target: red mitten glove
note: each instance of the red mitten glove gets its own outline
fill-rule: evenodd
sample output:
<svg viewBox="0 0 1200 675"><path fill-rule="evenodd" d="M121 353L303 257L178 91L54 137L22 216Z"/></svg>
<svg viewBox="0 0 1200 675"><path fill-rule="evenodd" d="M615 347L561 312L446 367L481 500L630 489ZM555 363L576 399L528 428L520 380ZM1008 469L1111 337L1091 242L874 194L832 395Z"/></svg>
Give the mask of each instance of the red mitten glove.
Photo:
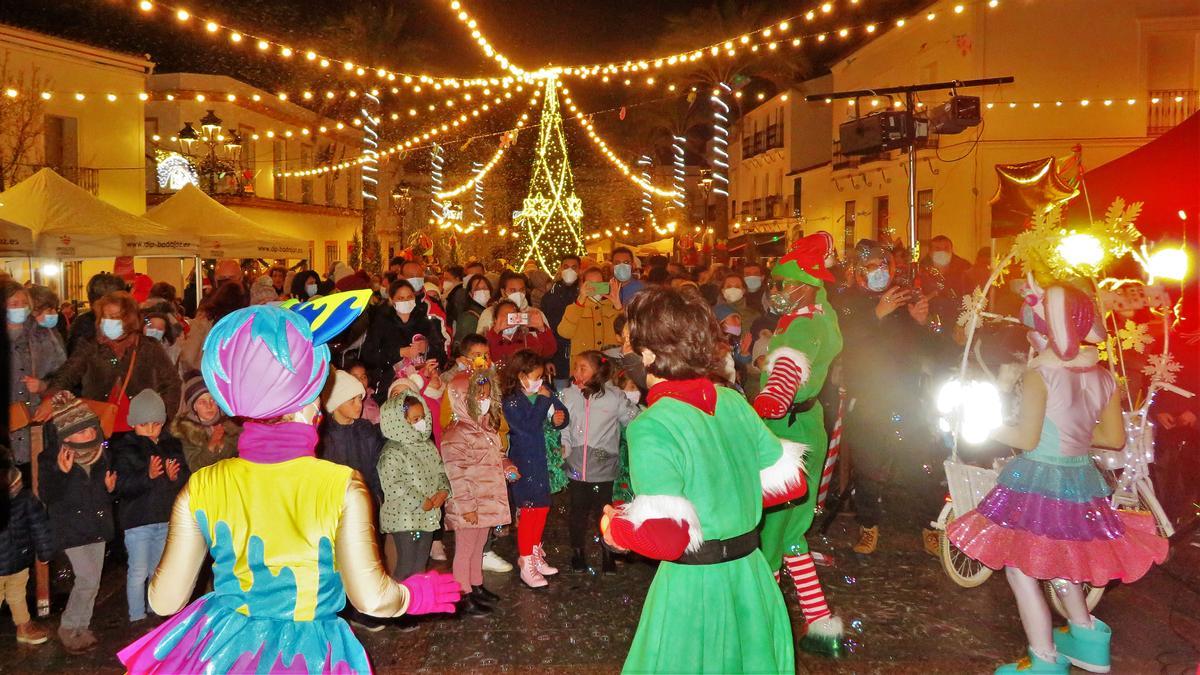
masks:
<svg viewBox="0 0 1200 675"><path fill-rule="evenodd" d="M635 552L652 559L669 561L678 559L685 552L690 540L689 524L666 518L648 519L636 528L628 521L618 517L610 521L610 534L613 540L618 546Z"/></svg>
<svg viewBox="0 0 1200 675"><path fill-rule="evenodd" d="M756 397L753 406L758 415L765 419L779 419L785 416L794 399L796 391L807 381L809 368L806 359L803 354L796 352L788 355L772 355L768 357L770 373L761 393Z"/></svg>
<svg viewBox="0 0 1200 675"><path fill-rule="evenodd" d="M401 583L409 592L409 604L406 614L417 615L435 613L455 613L456 603L460 600L462 593L459 585L452 575L434 572L412 575Z"/></svg>

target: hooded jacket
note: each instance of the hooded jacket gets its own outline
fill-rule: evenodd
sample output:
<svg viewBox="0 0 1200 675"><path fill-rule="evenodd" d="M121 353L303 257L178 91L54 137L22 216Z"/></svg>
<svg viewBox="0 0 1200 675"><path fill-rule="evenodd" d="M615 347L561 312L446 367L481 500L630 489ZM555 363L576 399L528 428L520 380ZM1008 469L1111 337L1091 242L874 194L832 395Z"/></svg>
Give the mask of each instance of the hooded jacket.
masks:
<svg viewBox="0 0 1200 675"><path fill-rule="evenodd" d="M499 437L487 415L475 418L470 414L468 401L469 379L468 374L460 374L452 380L446 392L454 419L443 434L442 445L442 457L451 487L451 498L446 502L445 518L448 529L491 527L507 524L511 521L504 466L505 462ZM477 523L467 523L462 516L472 512L477 513Z"/></svg>
<svg viewBox="0 0 1200 675"><path fill-rule="evenodd" d="M54 552L53 539L47 515L42 505L29 490L23 489L14 496L10 497L8 522L6 527L0 531L0 576L12 575L32 566L35 552L40 560L48 561Z"/></svg>
<svg viewBox="0 0 1200 675"><path fill-rule="evenodd" d="M434 531L438 529L441 516L440 509L422 510L423 502L441 490L450 491L450 484L438 452L428 433L422 433L412 427L405 418L403 403L406 397L413 397L425 404L419 393L409 387L405 387L382 406L380 414L382 434L386 440L378 460L378 473L383 495L380 516L381 531L387 533L402 531ZM424 417L426 424L432 426L433 417L428 406L424 406Z"/></svg>
<svg viewBox="0 0 1200 675"><path fill-rule="evenodd" d="M561 393L562 404L567 408L570 420L562 434L563 445L568 451L565 459L571 479L594 483L611 481L616 478L619 470L619 452L621 431L639 414L640 409L625 396L623 392L613 385L606 383L602 393L587 399L580 388L574 384Z"/></svg>
<svg viewBox="0 0 1200 675"><path fill-rule="evenodd" d="M320 458L352 468L360 473L372 496L378 505L382 498L377 466L383 443L383 439L378 428L366 420L360 418L347 425L339 424L331 415L326 419L321 437Z"/></svg>

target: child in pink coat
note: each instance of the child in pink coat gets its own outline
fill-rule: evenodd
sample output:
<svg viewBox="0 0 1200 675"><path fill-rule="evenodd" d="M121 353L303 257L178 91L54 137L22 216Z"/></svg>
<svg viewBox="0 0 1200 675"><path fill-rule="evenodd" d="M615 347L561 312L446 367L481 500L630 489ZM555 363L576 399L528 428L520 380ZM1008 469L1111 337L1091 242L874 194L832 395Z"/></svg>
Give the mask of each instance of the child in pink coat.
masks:
<svg viewBox="0 0 1200 675"><path fill-rule="evenodd" d="M456 533L453 572L464 593L462 611L470 616L485 616L490 613L498 597L483 587L482 566L483 550L490 528L507 524L511 521L506 478L515 478L516 470L504 455L497 430L499 410L492 410L491 382L484 373L462 373L453 378L447 388L447 397L453 416L443 435L441 453L451 488L451 496L445 505L445 525Z"/></svg>

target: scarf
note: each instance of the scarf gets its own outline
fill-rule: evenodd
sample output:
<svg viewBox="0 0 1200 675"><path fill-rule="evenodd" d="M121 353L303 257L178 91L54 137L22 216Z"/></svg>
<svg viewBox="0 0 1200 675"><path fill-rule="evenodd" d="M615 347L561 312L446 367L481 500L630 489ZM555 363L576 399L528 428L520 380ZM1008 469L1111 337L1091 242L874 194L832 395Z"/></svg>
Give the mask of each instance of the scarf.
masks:
<svg viewBox="0 0 1200 675"><path fill-rule="evenodd" d="M652 406L659 400L663 398L673 398L696 408L710 416L714 415L717 398L716 388L713 382L705 377L695 379L662 381L650 388L647 398L648 405Z"/></svg>
<svg viewBox="0 0 1200 675"><path fill-rule="evenodd" d="M114 353L119 360L123 359L131 347L136 347L138 340L139 334L135 333L129 333L114 341L110 339L97 330L97 340L98 344L108 346Z"/></svg>
<svg viewBox="0 0 1200 675"><path fill-rule="evenodd" d="M300 422L290 422L279 424L266 424L259 422L247 422L238 441L239 456L249 461L264 464L279 463L302 457L316 457L315 451L319 438L316 426Z"/></svg>
<svg viewBox="0 0 1200 675"><path fill-rule="evenodd" d="M72 451L74 464L79 466L90 476L91 466L99 460L105 443L98 425L95 430L96 436L94 440L82 443L63 441L64 445Z"/></svg>

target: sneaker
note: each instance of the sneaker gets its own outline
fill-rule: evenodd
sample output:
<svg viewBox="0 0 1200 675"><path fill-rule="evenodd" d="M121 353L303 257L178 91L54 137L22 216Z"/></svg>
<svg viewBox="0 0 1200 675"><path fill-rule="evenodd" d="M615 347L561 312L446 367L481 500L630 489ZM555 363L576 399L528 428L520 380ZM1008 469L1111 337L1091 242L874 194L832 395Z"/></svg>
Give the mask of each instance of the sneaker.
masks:
<svg viewBox="0 0 1200 675"><path fill-rule="evenodd" d="M507 573L513 571L513 566L493 551L488 551L483 555L482 564L482 569L485 571L500 573Z"/></svg>
<svg viewBox="0 0 1200 675"><path fill-rule="evenodd" d="M31 620L16 627L16 639L18 643L34 645L42 644L47 642L49 638L49 631L35 622Z"/></svg>
<svg viewBox="0 0 1200 675"><path fill-rule="evenodd" d="M435 561L446 561L448 560L443 541L435 540L431 547L430 558Z"/></svg>
<svg viewBox="0 0 1200 675"><path fill-rule="evenodd" d="M352 618L349 621L355 628L374 633L383 631L388 626L385 622L374 617L363 614Z"/></svg>
<svg viewBox="0 0 1200 675"><path fill-rule="evenodd" d="M1070 669L1070 662L1063 655L1058 655L1055 662L1046 661L1038 657L1030 648L1025 657L1014 663L1004 664L994 671L995 675L1069 675Z"/></svg>
<svg viewBox="0 0 1200 675"><path fill-rule="evenodd" d="M1093 625L1090 629L1072 624L1056 629L1053 633L1053 640L1060 655L1068 659L1071 664L1086 671L1097 673L1108 673L1111 668L1110 643L1112 634L1109 626L1092 616Z"/></svg>
<svg viewBox="0 0 1200 675"><path fill-rule="evenodd" d="M941 549L941 532L932 529L922 528L922 539L924 551L930 555L936 557L940 557Z"/></svg>
<svg viewBox="0 0 1200 675"><path fill-rule="evenodd" d="M544 576L552 576L558 573L558 569L548 564L546 560L544 548L540 543L534 547L532 556L537 571Z"/></svg>
<svg viewBox="0 0 1200 675"><path fill-rule="evenodd" d="M520 570L520 577L522 581L531 588L542 588L548 585L548 583L542 574L538 572L533 556L527 556L518 558L518 563Z"/></svg>
<svg viewBox="0 0 1200 675"><path fill-rule="evenodd" d="M860 538L858 542L852 549L855 553L866 555L873 554L876 550L878 544L879 534L878 526L867 528L860 526Z"/></svg>

